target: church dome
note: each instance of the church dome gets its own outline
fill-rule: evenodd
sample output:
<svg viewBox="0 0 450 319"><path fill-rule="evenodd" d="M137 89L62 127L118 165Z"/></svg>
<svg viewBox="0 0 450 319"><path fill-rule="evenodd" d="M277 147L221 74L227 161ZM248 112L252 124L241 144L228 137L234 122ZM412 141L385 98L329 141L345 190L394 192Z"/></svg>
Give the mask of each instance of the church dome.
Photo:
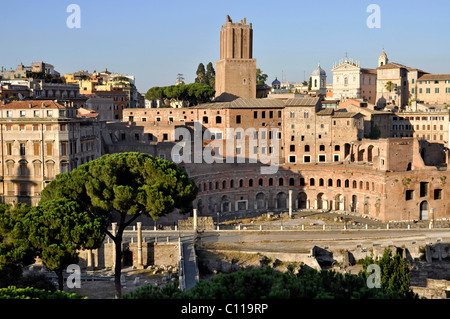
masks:
<svg viewBox="0 0 450 319"><path fill-rule="evenodd" d="M279 85L277 86L281 85L281 83L278 79L277 81L277 77L272 83L272 86Z"/></svg>
<svg viewBox="0 0 450 319"><path fill-rule="evenodd" d="M324 71L320 66L320 63L317 68L313 71L311 75L314 76L319 76L326 75L325 69Z"/></svg>

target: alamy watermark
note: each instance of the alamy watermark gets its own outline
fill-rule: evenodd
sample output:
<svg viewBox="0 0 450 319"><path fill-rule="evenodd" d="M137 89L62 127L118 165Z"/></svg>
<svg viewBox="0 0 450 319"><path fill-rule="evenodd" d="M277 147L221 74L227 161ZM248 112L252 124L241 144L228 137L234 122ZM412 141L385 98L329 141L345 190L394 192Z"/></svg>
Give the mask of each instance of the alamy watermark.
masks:
<svg viewBox="0 0 450 319"><path fill-rule="evenodd" d="M371 13L368 17L366 21L366 23L367 27L372 29L375 28L381 28L381 9L379 5L375 4L371 4L367 7L366 12Z"/></svg>
<svg viewBox="0 0 450 319"><path fill-rule="evenodd" d="M274 174L278 171L279 157L279 142L281 139L281 131L277 128L259 128L258 130L254 128L226 128L224 133L221 129L209 128L204 131L201 123L195 120L194 125L193 137L191 130L185 127L176 127L173 134L173 139L177 142L171 150L171 158L176 163L204 163L208 164L217 163L257 163L262 164L260 170L261 174Z"/></svg>
<svg viewBox="0 0 450 319"><path fill-rule="evenodd" d="M66 272L70 274L67 279L66 283L68 288L81 288L81 269L79 265L75 264L71 264L67 267Z"/></svg>
<svg viewBox="0 0 450 319"><path fill-rule="evenodd" d="M381 288L381 269L379 265L375 264L370 264L367 268L367 273L371 273L368 277L366 281L367 287L370 288Z"/></svg>
<svg viewBox="0 0 450 319"><path fill-rule="evenodd" d="M67 13L71 13L67 18L66 22L66 26L70 29L72 29L77 28L77 29L81 28L81 9L79 5L75 4L71 4L67 6L66 11Z"/></svg>

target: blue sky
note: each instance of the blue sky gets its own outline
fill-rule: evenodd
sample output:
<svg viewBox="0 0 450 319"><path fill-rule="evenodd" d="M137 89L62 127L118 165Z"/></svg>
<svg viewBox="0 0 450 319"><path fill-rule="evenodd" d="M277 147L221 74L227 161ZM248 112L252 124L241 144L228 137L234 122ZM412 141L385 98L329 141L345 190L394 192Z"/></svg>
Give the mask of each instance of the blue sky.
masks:
<svg viewBox="0 0 450 319"><path fill-rule="evenodd" d="M380 51L384 48L391 61L435 73L450 73L450 0L409 1L399 0L380 1L376 0L283 0L277 1L255 0L168 0L164 1L124 0L38 0L8 1L0 0L0 15L2 30L0 53L0 66L13 69L21 62L27 65L40 60L53 64L61 74L85 70L92 71L108 70L136 76L136 83L139 90L144 93L152 86L174 85L178 72L184 74L186 82L193 82L198 63L214 62L219 59L219 31L228 13L235 22L245 18L254 25L254 56L257 60L257 66L267 74L269 84L276 76L280 79L283 71L286 81L304 81L319 63L326 70L331 83L331 65L346 55L361 62L362 67L375 68ZM70 29L65 25L69 15L66 11L67 6L73 3L81 7L81 29ZM368 29L366 21L371 13L366 11L369 4L377 4L381 10L381 28Z"/></svg>

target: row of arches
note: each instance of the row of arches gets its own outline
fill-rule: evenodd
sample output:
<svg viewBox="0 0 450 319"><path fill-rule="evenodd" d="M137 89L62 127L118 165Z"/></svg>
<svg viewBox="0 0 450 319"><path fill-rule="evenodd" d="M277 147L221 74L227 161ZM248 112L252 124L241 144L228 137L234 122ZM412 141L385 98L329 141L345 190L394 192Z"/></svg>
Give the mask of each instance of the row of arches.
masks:
<svg viewBox="0 0 450 319"><path fill-rule="evenodd" d="M379 147L375 147L374 145L367 145L363 144L359 145L346 143L344 146L344 158L348 157L351 162L369 162L369 163L373 162L375 157L380 157L380 151Z"/></svg>
<svg viewBox="0 0 450 319"><path fill-rule="evenodd" d="M305 187L309 186L320 187L350 188L373 192L377 189L374 180L368 181L369 180L364 181L360 179L322 178L317 178L313 177L309 178L299 177L300 178L290 177L281 177L275 178L269 177L271 178L259 178L255 179L251 178L246 179L246 178L215 181L204 182L198 184L199 192L206 192L210 191L249 187L250 188L254 187L281 186L296 186Z"/></svg>
<svg viewBox="0 0 450 319"><path fill-rule="evenodd" d="M208 196L202 197L197 200L197 208L200 214L204 214L229 213L243 211L289 210L289 192L283 191L270 192L266 191L261 191L250 194L246 197L239 196L235 198L234 194L226 194L219 197ZM297 190L292 192L292 209L306 209L335 210L357 212L368 215L380 215L381 202L379 198L358 195L356 194L342 194L344 193L333 194L321 192L307 192L303 190Z"/></svg>
<svg viewBox="0 0 450 319"><path fill-rule="evenodd" d="M293 188L295 189L273 189L256 190L245 192L233 191L223 192L217 195L211 194L200 194L193 206L197 208L200 215L209 215L254 212L277 211L287 211L291 203L292 210L310 209L340 211L352 212L375 218L382 218L386 212L382 206L382 198L376 194L366 194L351 189L342 191ZM421 220L428 220L430 213L429 203L426 199L418 202L416 208L411 210L412 215L407 217L417 218ZM289 202L289 195L290 191L292 195L291 202Z"/></svg>

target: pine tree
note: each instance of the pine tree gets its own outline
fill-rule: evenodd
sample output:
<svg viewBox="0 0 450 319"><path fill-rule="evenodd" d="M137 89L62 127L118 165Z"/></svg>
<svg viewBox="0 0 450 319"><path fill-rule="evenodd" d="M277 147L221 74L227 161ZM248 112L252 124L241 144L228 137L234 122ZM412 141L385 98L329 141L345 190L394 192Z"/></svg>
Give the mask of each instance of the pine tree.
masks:
<svg viewBox="0 0 450 319"><path fill-rule="evenodd" d="M155 220L177 208L181 214L186 213L192 209L192 202L197 194L197 187L184 171L174 163L160 159L144 153L131 152L125 153L107 154L97 159L80 166L69 173L60 174L42 191L40 205L58 198L62 198L76 202L79 207L75 211L88 212L92 218L104 217L106 224L102 226L109 226L111 216L118 217L117 230L115 234L105 229L106 234L113 240L116 248L115 273L115 280L116 298L121 298L121 249L124 229L139 217L143 215L151 217Z"/></svg>
<svg viewBox="0 0 450 319"><path fill-rule="evenodd" d="M209 85L212 88L216 87L215 86L215 71L212 63L210 61L207 65L205 79L205 83Z"/></svg>
<svg viewBox="0 0 450 319"><path fill-rule="evenodd" d="M195 80L195 83L206 83L206 73L205 68L203 63L200 63L198 66L196 73L197 76Z"/></svg>

